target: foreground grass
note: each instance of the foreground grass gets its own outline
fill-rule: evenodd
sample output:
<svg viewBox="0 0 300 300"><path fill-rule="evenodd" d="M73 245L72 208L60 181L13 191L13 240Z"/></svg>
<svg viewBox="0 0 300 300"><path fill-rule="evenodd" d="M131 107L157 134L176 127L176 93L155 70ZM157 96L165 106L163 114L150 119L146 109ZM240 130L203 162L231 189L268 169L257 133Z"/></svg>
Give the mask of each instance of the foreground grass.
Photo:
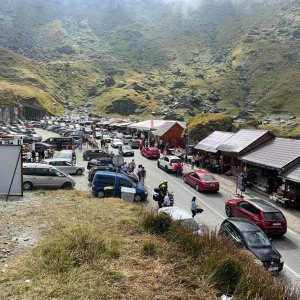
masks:
<svg viewBox="0 0 300 300"><path fill-rule="evenodd" d="M158 216L139 207L127 204L117 199L109 199L101 200L92 198L86 193L73 191L62 194L54 192L40 196L41 205L27 205L28 213L24 212L22 222L27 223L26 216L38 224L47 224L46 228L41 232L43 236L38 244L24 253L17 254L9 261L7 271L1 274L0 299L176 299L215 299L225 291L235 295L235 299L298 299L299 295L294 294L288 287L279 284L258 266L253 266L252 259L245 253L241 252L227 241L218 239L215 232L208 231L201 237L196 237L165 217Z"/></svg>

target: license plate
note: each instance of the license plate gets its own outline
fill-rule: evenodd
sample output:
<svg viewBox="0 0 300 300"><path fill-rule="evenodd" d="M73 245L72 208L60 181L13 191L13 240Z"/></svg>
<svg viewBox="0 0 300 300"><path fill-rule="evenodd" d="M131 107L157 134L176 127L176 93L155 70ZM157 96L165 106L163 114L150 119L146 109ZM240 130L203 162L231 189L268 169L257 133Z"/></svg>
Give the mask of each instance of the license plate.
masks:
<svg viewBox="0 0 300 300"><path fill-rule="evenodd" d="M273 223L273 226L281 226L281 223Z"/></svg>
<svg viewBox="0 0 300 300"><path fill-rule="evenodd" d="M268 270L271 271L278 271L279 268L277 267L269 267Z"/></svg>
<svg viewBox="0 0 300 300"><path fill-rule="evenodd" d="M210 186L215 186L215 184L210 184Z"/></svg>

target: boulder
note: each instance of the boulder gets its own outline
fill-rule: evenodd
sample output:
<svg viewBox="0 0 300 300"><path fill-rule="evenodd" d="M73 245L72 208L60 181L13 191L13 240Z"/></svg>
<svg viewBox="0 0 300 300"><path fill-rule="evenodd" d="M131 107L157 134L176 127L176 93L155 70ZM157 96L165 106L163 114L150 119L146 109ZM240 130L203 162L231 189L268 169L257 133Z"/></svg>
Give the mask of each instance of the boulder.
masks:
<svg viewBox="0 0 300 300"><path fill-rule="evenodd" d="M113 77L111 76L107 76L104 81L104 84L109 87L112 86L116 85L115 84L115 81Z"/></svg>
<svg viewBox="0 0 300 300"><path fill-rule="evenodd" d="M147 89L135 82L133 83L131 84L133 85L131 85L134 90L140 92L147 91Z"/></svg>

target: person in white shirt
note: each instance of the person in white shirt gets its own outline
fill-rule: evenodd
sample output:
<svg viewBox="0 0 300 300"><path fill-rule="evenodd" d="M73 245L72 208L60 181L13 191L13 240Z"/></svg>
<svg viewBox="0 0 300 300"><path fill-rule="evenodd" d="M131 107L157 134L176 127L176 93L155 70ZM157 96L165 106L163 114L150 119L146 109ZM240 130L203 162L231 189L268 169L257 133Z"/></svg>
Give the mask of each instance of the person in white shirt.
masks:
<svg viewBox="0 0 300 300"><path fill-rule="evenodd" d="M170 203L170 198L168 194L166 194L166 196L164 198L164 202L163 203L165 207L166 207L170 206L171 202Z"/></svg>
<svg viewBox="0 0 300 300"><path fill-rule="evenodd" d="M128 165L129 164L125 163L121 166L121 170L124 172L127 172L128 170Z"/></svg>

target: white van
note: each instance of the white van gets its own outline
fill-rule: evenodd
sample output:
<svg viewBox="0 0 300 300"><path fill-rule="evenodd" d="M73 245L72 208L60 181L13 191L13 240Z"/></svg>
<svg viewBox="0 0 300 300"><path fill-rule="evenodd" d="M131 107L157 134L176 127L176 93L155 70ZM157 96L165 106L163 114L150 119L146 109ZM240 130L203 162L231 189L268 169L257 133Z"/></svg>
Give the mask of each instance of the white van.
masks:
<svg viewBox="0 0 300 300"><path fill-rule="evenodd" d="M74 178L69 175L62 172L55 167L50 165L37 163L23 163L23 190L30 190L34 188L62 188L69 189L74 188L76 182Z"/></svg>

